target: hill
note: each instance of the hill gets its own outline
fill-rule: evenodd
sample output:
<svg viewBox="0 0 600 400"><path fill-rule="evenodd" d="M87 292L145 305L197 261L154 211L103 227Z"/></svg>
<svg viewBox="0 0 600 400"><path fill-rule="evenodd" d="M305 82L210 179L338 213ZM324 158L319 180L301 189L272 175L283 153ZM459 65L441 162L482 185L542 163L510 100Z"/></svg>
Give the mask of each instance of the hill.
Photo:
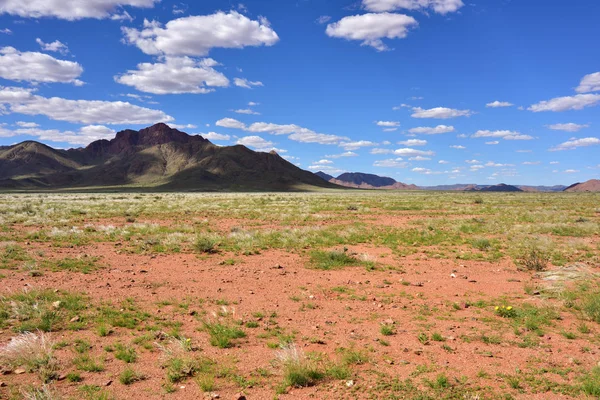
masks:
<svg viewBox="0 0 600 400"><path fill-rule="evenodd" d="M157 124L139 131L125 130L117 133L115 139L94 141L85 148L58 150L34 141L29 141L0 149L0 188L46 189L108 187L129 187L161 189L194 190L299 190L314 187L332 188L336 186L323 180L312 173L301 169L285 160L276 153L255 152L241 145L225 147L217 146L199 135L189 135L163 124Z"/></svg>
<svg viewBox="0 0 600 400"><path fill-rule="evenodd" d="M576 183L563 190L566 192L600 192L600 180L596 179L592 179L582 183Z"/></svg>
<svg viewBox="0 0 600 400"><path fill-rule="evenodd" d="M324 180L329 182L332 179L334 179L334 177L321 171L319 171L315 173L315 174Z"/></svg>
<svg viewBox="0 0 600 400"><path fill-rule="evenodd" d="M380 189L395 190L418 189L418 187L414 185L408 185L402 182L398 182L392 178L379 176L374 174L370 174L357 172L353 173L344 173L335 178L320 171L315 174L332 183L341 186L353 188L368 189Z"/></svg>
<svg viewBox="0 0 600 400"><path fill-rule="evenodd" d="M501 184L489 186L479 189L478 190L478 191L485 192L523 192L523 190L515 186L505 184L501 183Z"/></svg>

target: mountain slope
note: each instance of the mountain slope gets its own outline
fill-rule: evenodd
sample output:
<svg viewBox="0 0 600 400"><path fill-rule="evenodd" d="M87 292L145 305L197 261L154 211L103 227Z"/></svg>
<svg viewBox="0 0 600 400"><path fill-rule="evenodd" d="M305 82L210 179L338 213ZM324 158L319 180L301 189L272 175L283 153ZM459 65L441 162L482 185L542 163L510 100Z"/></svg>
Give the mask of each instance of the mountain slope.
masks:
<svg viewBox="0 0 600 400"><path fill-rule="evenodd" d="M392 178L386 177L382 177L377 175L357 172L355 173L344 173L335 178L329 180L329 182L342 186L354 188L369 189L419 189L414 185L409 185L396 181Z"/></svg>
<svg viewBox="0 0 600 400"><path fill-rule="evenodd" d="M592 179L582 183L576 183L568 187L563 191L567 192L600 192L600 180L596 179Z"/></svg>
<svg viewBox="0 0 600 400"><path fill-rule="evenodd" d="M290 190L311 187L336 187L311 173L303 170L285 160L274 152L268 153L255 152L243 146L218 147L200 136L191 136L161 123L139 131L127 130L119 132L114 139L96 141L84 148L65 150L56 150L36 142L25 142L0 150L0 187L11 188L62 188L124 186L145 187L185 190Z"/></svg>

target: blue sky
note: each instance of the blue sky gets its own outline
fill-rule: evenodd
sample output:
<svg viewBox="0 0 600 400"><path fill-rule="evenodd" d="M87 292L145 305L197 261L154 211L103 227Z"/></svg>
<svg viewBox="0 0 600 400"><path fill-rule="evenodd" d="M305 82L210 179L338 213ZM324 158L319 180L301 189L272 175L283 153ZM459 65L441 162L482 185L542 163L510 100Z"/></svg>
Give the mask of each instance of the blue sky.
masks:
<svg viewBox="0 0 600 400"><path fill-rule="evenodd" d="M278 150L279 154L306 169L336 174L347 171L369 172L420 185L461 183L568 184L600 176L600 55L598 51L600 2L593 0L565 1L551 0L385 0L333 1L299 0L226 2L222 1L120 0L48 0L43 2L0 0L0 146L33 139L60 148L79 147L127 128L138 129L162 121L191 134L200 134L220 145L244 144L258 151Z"/></svg>

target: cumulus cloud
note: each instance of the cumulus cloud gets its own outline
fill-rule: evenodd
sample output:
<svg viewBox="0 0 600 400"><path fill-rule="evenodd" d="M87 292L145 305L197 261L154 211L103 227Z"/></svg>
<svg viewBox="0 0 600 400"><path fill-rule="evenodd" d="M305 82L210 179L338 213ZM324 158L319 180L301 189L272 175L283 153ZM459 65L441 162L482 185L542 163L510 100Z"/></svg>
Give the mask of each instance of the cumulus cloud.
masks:
<svg viewBox="0 0 600 400"><path fill-rule="evenodd" d="M440 160L439 159L438 164L448 164L451 162L444 160Z"/></svg>
<svg viewBox="0 0 600 400"><path fill-rule="evenodd" d="M134 45L141 49L144 53L152 55L189 56L204 56L209 53L212 48L242 48L248 46L271 46L278 42L279 38L276 32L271 28L268 19L260 17L258 21L251 20L245 16L235 11L227 13L219 11L216 14L184 17L169 21L164 27L159 22L145 20L141 30L126 27L122 28L127 43Z"/></svg>
<svg viewBox="0 0 600 400"><path fill-rule="evenodd" d="M436 13L444 15L448 13L455 12L465 5L461 0L362 0L363 7L369 11L377 12L394 11L399 9L418 10L432 9Z"/></svg>
<svg viewBox="0 0 600 400"><path fill-rule="evenodd" d="M27 127L15 130L14 133L20 135L34 136L40 140L56 142L63 142L76 145L86 145L94 141L102 139L111 139L115 136L116 132L108 127L100 125L91 125L82 127L77 131L61 131L56 129L48 130L41 129L37 127Z"/></svg>
<svg viewBox="0 0 600 400"><path fill-rule="evenodd" d="M63 55L65 55L69 53L69 51L68 46L58 40L53 41L55 42L47 43L43 42L40 38L36 38L36 43L38 43L44 51L58 52Z"/></svg>
<svg viewBox="0 0 600 400"><path fill-rule="evenodd" d="M374 162L373 166L378 167L400 168L405 168L409 166L409 163L405 162L402 161L402 158L396 158L398 159L393 159L379 160Z"/></svg>
<svg viewBox="0 0 600 400"><path fill-rule="evenodd" d="M203 59L198 61L188 57L164 57L161 63L139 63L136 70L130 70L123 74L115 77L116 82L133 87L142 92L157 94L180 94L184 93L205 94L214 91L214 87L229 87L229 81L223 74L211 67L219 64L211 59Z"/></svg>
<svg viewBox="0 0 600 400"><path fill-rule="evenodd" d="M422 156L432 156L436 154L432 151L430 151L418 150L410 148L401 148L394 151L394 154L401 156L411 157Z"/></svg>
<svg viewBox="0 0 600 400"><path fill-rule="evenodd" d="M407 140L398 142L398 144L406 146L423 146L427 144L427 140L411 139L409 140Z"/></svg>
<svg viewBox="0 0 600 400"><path fill-rule="evenodd" d="M125 11L122 11L122 7L126 6L142 8L152 8L159 0L96 0L92 1L70 0L45 0L41 1L29 0L3 0L0 4L0 14L4 13L18 16L28 18L53 17L68 20L77 20L86 18L105 19L103 18L119 19L123 19L129 16Z"/></svg>
<svg viewBox="0 0 600 400"><path fill-rule="evenodd" d="M258 81L250 81L244 78L235 78L234 81L235 86L250 89L254 86L264 86L262 82Z"/></svg>
<svg viewBox="0 0 600 400"><path fill-rule="evenodd" d="M600 72L596 72L584 76L581 81L579 86L575 89L579 93L585 93L589 92L600 91Z"/></svg>
<svg viewBox="0 0 600 400"><path fill-rule="evenodd" d="M375 148L370 151L370 154L393 154L394 152L394 150L390 149L379 148Z"/></svg>
<svg viewBox="0 0 600 400"><path fill-rule="evenodd" d="M450 148L462 150L467 148L466 147L461 145L453 145L449 146Z"/></svg>
<svg viewBox="0 0 600 400"><path fill-rule="evenodd" d="M230 140L230 136L229 135L221 134L214 132L209 132L207 133L202 133L200 134L202 137L211 141L223 141Z"/></svg>
<svg viewBox="0 0 600 400"><path fill-rule="evenodd" d="M586 137L588 138L574 139L570 140L562 143L550 149L550 151L554 151L569 150L575 149L579 147L585 147L595 145L600 145L600 139L595 137Z"/></svg>
<svg viewBox="0 0 600 400"><path fill-rule="evenodd" d="M77 78L84 72L82 66L76 62L57 59L49 55L37 52L22 52L12 47L4 47L0 49L0 77L10 80L19 81L53 83L71 83L79 86L84 83Z"/></svg>
<svg viewBox="0 0 600 400"><path fill-rule="evenodd" d="M344 142L339 145L341 147L345 149L346 150L354 150L358 149L362 147L372 147L377 145L378 144L370 141L360 140L361 141Z"/></svg>
<svg viewBox="0 0 600 400"><path fill-rule="evenodd" d="M260 113L248 108L249 109L240 109L234 110L232 111L239 114L254 115L260 115Z"/></svg>
<svg viewBox="0 0 600 400"><path fill-rule="evenodd" d="M261 122L254 123L249 126L239 121L232 118L224 118L216 122L217 126L242 130L255 133L268 133L276 135L289 134L288 139L304 143L337 144L350 139L335 135L318 133L306 128L293 124L282 125L278 124Z"/></svg>
<svg viewBox="0 0 600 400"><path fill-rule="evenodd" d="M409 129L409 132L413 134L441 134L451 132L452 132L456 129L453 126L439 125L435 127L418 127Z"/></svg>
<svg viewBox="0 0 600 400"><path fill-rule="evenodd" d="M486 104L486 107L490 108L494 108L507 107L513 106L513 104L509 102L505 102L497 101L496 99L496 101L489 103Z"/></svg>
<svg viewBox="0 0 600 400"><path fill-rule="evenodd" d="M244 146L251 147L259 151L269 151L273 149L274 143L270 141L266 140L259 136L248 136L238 139L236 143Z"/></svg>
<svg viewBox="0 0 600 400"><path fill-rule="evenodd" d="M487 145L497 145L501 142L497 141L489 141L484 143Z"/></svg>
<svg viewBox="0 0 600 400"><path fill-rule="evenodd" d="M464 116L468 117L472 115L474 111L468 110L462 110L454 109L443 107L439 107L428 109L423 109L419 107L412 107L413 113L411 116L414 118L427 118L446 119L459 117Z"/></svg>
<svg viewBox="0 0 600 400"><path fill-rule="evenodd" d="M11 87L0 87L0 107L9 107L5 112L18 113L28 115L43 115L53 120L87 124L146 124L160 122L169 122L175 119L162 111L133 105L127 102L118 101L78 100L65 99L58 97L48 98L33 94L35 90Z"/></svg>
<svg viewBox="0 0 600 400"><path fill-rule="evenodd" d="M546 127L553 130L557 130L569 132L576 132L584 128L586 128L590 126L586 124L566 123L557 123L559 124L546 125Z"/></svg>
<svg viewBox="0 0 600 400"><path fill-rule="evenodd" d="M535 139L529 135L525 135L515 131L503 130L492 131L488 130L479 130L474 134L470 136L473 138L501 138L507 140L530 140Z"/></svg>
<svg viewBox="0 0 600 400"><path fill-rule="evenodd" d="M542 163L539 161L526 161L521 164L525 165L539 165Z"/></svg>
<svg viewBox="0 0 600 400"><path fill-rule="evenodd" d="M370 46L379 51L384 51L389 50L388 46L382 42L382 38L393 39L406 37L409 29L417 26L418 24L414 18L403 14L385 13L369 13L365 14L344 17L339 21L328 25L326 29L326 34L331 37L362 41L361 46Z"/></svg>
<svg viewBox="0 0 600 400"><path fill-rule="evenodd" d="M333 158L335 159L345 157L353 157L358 156L358 154L354 152L350 151L346 151L346 152L339 154L330 155L326 155L327 158Z"/></svg>
<svg viewBox="0 0 600 400"><path fill-rule="evenodd" d="M400 126L400 122L394 121L375 121L376 125L382 127L398 127Z"/></svg>
<svg viewBox="0 0 600 400"><path fill-rule="evenodd" d="M600 94L577 94L579 95L559 97L546 101L542 101L536 104L531 105L528 109L529 111L538 112L549 111L558 112L570 110L580 110L586 107L596 106L600 101Z"/></svg>

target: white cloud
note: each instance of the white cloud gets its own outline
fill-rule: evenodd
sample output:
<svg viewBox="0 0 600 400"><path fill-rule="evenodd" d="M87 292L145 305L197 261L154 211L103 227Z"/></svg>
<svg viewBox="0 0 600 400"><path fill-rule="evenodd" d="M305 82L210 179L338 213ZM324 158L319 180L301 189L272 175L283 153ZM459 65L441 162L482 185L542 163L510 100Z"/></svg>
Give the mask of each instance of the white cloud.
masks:
<svg viewBox="0 0 600 400"><path fill-rule="evenodd" d="M524 165L539 165L542 163L539 161L527 161L522 163Z"/></svg>
<svg viewBox="0 0 600 400"><path fill-rule="evenodd" d="M473 159L471 160L465 160L466 163L471 164L480 164L481 162L477 160Z"/></svg>
<svg viewBox="0 0 600 400"><path fill-rule="evenodd" d="M16 125L23 128L36 128L40 126L39 124L31 122L27 122L19 121L15 123L17 124Z"/></svg>
<svg viewBox="0 0 600 400"><path fill-rule="evenodd" d="M381 39L385 38L389 39L402 38L406 37L409 29L417 26L418 24L414 18L403 14L383 13L369 13L365 14L344 17L339 21L328 25L326 29L326 34L331 37L342 38L348 40L360 40L362 46L370 46L379 51L389 50L388 46L383 43Z"/></svg>
<svg viewBox="0 0 600 400"><path fill-rule="evenodd" d="M487 167L499 167L497 168L504 167L511 167L515 165L511 164L506 164L496 163L492 161L485 163L486 168Z"/></svg>
<svg viewBox="0 0 600 400"><path fill-rule="evenodd" d="M399 159L393 159L379 160L374 162L373 166L378 167L400 168L405 168L409 166L408 162L403 162L401 158L397 158Z"/></svg>
<svg viewBox="0 0 600 400"><path fill-rule="evenodd" d="M312 163L315 165L322 165L333 164L333 161L325 159L322 159L320 160Z"/></svg>
<svg viewBox="0 0 600 400"><path fill-rule="evenodd" d="M586 124L566 123L557 123L559 124L546 125L546 127L553 130L557 130L569 132L576 132L584 128L586 128L590 126Z"/></svg>
<svg viewBox="0 0 600 400"><path fill-rule="evenodd" d="M331 20L332 18L332 17L327 15L323 15L316 19L318 20L314 21L319 24L325 24Z"/></svg>
<svg viewBox="0 0 600 400"><path fill-rule="evenodd" d="M168 123L167 125L170 127L174 129L193 129L197 128L197 125L191 124L182 124Z"/></svg>
<svg viewBox="0 0 600 400"><path fill-rule="evenodd" d="M376 125L382 127L398 127L400 126L400 122L394 121L375 121Z"/></svg>
<svg viewBox="0 0 600 400"><path fill-rule="evenodd" d="M201 136L206 139L212 141L223 141L230 140L230 136L228 135L221 134L214 132L209 132L207 133L200 133Z"/></svg>
<svg viewBox="0 0 600 400"><path fill-rule="evenodd" d="M0 33L10 35L12 35L13 31L8 28L3 28L5 29L0 29Z"/></svg>
<svg viewBox="0 0 600 400"><path fill-rule="evenodd" d="M358 154L354 152L350 151L346 151L346 152L339 154L330 155L326 155L327 158L333 158L335 159L345 157L353 157L358 156Z"/></svg>
<svg viewBox="0 0 600 400"><path fill-rule="evenodd" d="M174 56L204 56L209 53L212 48L242 48L248 46L271 46L278 42L279 38L266 19L261 17L258 21L254 21L235 11L225 13L220 11L212 15L192 16L184 17L169 21L164 27L157 21L144 21L143 29L139 30L132 28L122 28L127 43L137 45L145 54L156 55L164 54Z"/></svg>
<svg viewBox="0 0 600 400"><path fill-rule="evenodd" d="M548 164L555 165L559 164L559 162L557 161L552 161Z"/></svg>
<svg viewBox="0 0 600 400"><path fill-rule="evenodd" d="M470 136L473 138L501 138L507 140L530 140L535 139L531 136L525 135L515 131L503 130L492 131L486 130L479 130L474 134Z"/></svg>
<svg viewBox="0 0 600 400"><path fill-rule="evenodd" d="M538 112L549 111L558 112L570 110L580 110L586 107L594 106L600 102L600 94L579 94L574 96L557 97L547 101L542 101L536 104L531 105L528 109L529 111Z"/></svg>
<svg viewBox="0 0 600 400"><path fill-rule="evenodd" d="M343 170L333 166L323 165L311 165L307 167L307 169L315 171L321 171L330 175L331 175L335 176L340 174L345 171Z"/></svg>
<svg viewBox="0 0 600 400"><path fill-rule="evenodd" d="M116 132L108 127L100 125L89 125L81 128L77 131L46 130L33 127L18 129L14 131L17 134L37 137L39 140L57 142L63 142L76 145L86 145L94 141L102 139L111 139L115 137Z"/></svg>
<svg viewBox="0 0 600 400"><path fill-rule="evenodd" d="M486 104L486 107L491 108L509 107L515 105L509 102L503 102L496 100L496 101L489 103Z"/></svg>
<svg viewBox="0 0 600 400"><path fill-rule="evenodd" d="M0 14L5 13L29 18L52 17L69 20L77 20L86 18L105 19L103 18L122 19L126 12L120 15L117 13L123 6L127 6L143 8L152 8L159 0L95 0L91 1L73 0L3 0L0 4Z"/></svg>
<svg viewBox="0 0 600 400"><path fill-rule="evenodd" d="M437 13L444 15L448 13L455 12L465 5L461 0L362 0L362 4L367 10L375 12L394 11L399 9L418 10L430 8Z"/></svg>
<svg viewBox="0 0 600 400"><path fill-rule="evenodd" d="M589 92L600 91L600 72L596 72L584 76L581 81L579 86L575 89L579 93L585 93Z"/></svg>
<svg viewBox="0 0 600 400"><path fill-rule="evenodd" d="M448 164L451 162L444 160L439 160L438 163L441 164Z"/></svg>
<svg viewBox="0 0 600 400"><path fill-rule="evenodd" d="M260 113L255 111L251 109L238 109L232 111L239 114L254 115L260 115Z"/></svg>
<svg viewBox="0 0 600 400"><path fill-rule="evenodd" d="M49 55L37 52L21 52L12 47L0 48L0 77L10 80L17 81L39 82L50 83L70 83L81 86L83 82L77 79L83 72L82 66L76 62L56 59Z"/></svg>
<svg viewBox="0 0 600 400"><path fill-rule="evenodd" d="M250 101L248 104L249 107L257 106L261 104L259 103Z"/></svg>
<svg viewBox="0 0 600 400"><path fill-rule="evenodd" d="M65 55L69 53L69 51L68 46L58 40L53 41L55 42L47 43L43 42L40 38L36 38L36 43L38 43L44 51L58 52L63 55Z"/></svg>
<svg viewBox="0 0 600 400"><path fill-rule="evenodd" d="M572 169L568 169L563 172L565 173L577 173L581 171L573 169Z"/></svg>
<svg viewBox="0 0 600 400"><path fill-rule="evenodd" d="M569 150L575 149L579 147L585 147L595 145L600 145L600 139L595 137L586 137L588 138L574 139L570 140L560 144L550 149L550 151L554 151Z"/></svg>
<svg viewBox="0 0 600 400"><path fill-rule="evenodd" d="M485 142L486 145L497 145L501 142L497 141L488 141L490 142Z"/></svg>
<svg viewBox="0 0 600 400"><path fill-rule="evenodd" d="M235 86L241 87L245 88L250 89L254 86L264 86L262 82L258 81L250 81L244 78L235 78L234 81Z"/></svg>
<svg viewBox="0 0 600 400"><path fill-rule="evenodd" d="M428 109L423 109L419 107L413 107L413 113L411 116L414 118L427 118L446 119L459 117L464 116L468 117L472 115L474 111L468 110L462 110L454 109L443 107L439 107Z"/></svg>
<svg viewBox="0 0 600 400"><path fill-rule="evenodd" d="M289 134L288 139L300 142L307 143L332 144L338 144L348 139L348 138L335 135L317 133L307 128L304 128L294 124L283 125L271 123L260 122L254 123L249 126L237 120L230 118L224 118L216 122L216 125L228 128L240 129L246 131L256 133L268 133L276 135L280 135Z"/></svg>
<svg viewBox="0 0 600 400"><path fill-rule="evenodd" d="M243 123L239 121L232 118L224 118L222 119L217 121L216 124L218 126L227 128L240 129L245 130L247 126Z"/></svg>
<svg viewBox="0 0 600 400"><path fill-rule="evenodd" d="M423 146L427 144L428 143L427 140L411 139L410 140L402 141L398 142L398 144L406 146Z"/></svg>
<svg viewBox="0 0 600 400"><path fill-rule="evenodd" d="M394 151L394 154L401 156L411 157L420 156L432 156L436 154L432 151L430 151L418 150L410 148L401 148Z"/></svg>
<svg viewBox="0 0 600 400"><path fill-rule="evenodd" d="M451 132L452 132L456 129L453 126L439 125L435 127L418 127L409 129L409 132L415 134L441 134Z"/></svg>
<svg viewBox="0 0 600 400"><path fill-rule="evenodd" d="M0 87L0 105L8 103L10 112L28 115L43 115L54 120L88 124L147 124L159 122L170 122L175 119L159 110L146 108L119 101L115 102L92 100L71 100L58 97L48 98L33 94L33 90L13 87Z"/></svg>
<svg viewBox="0 0 600 400"><path fill-rule="evenodd" d="M358 149L362 147L372 147L377 145L378 144L370 141L361 140L357 141L349 142L344 142L338 145L341 147L345 149L346 150L354 150Z"/></svg>
<svg viewBox="0 0 600 400"><path fill-rule="evenodd" d="M379 148L375 148L370 151L370 154L393 154L394 152L394 150L390 149Z"/></svg>
<svg viewBox="0 0 600 400"><path fill-rule="evenodd" d="M449 146L450 148L462 150L467 148L466 147L461 145L453 145Z"/></svg>
<svg viewBox="0 0 600 400"><path fill-rule="evenodd" d="M417 156L415 157L410 157L409 160L412 161L428 161L432 159L429 157Z"/></svg>
<svg viewBox="0 0 600 400"><path fill-rule="evenodd" d="M392 107L392 110L397 111L397 110L401 110L403 108L413 108L410 105L402 103L401 105Z"/></svg>
<svg viewBox="0 0 600 400"><path fill-rule="evenodd" d="M205 94L214 91L213 87L225 87L229 86L229 81L222 73L217 71L212 67L219 64L211 59L195 60L188 57L164 57L161 63L141 63L137 65L137 70L130 70L119 76L115 76L115 82L134 87L139 91L156 94L180 94L184 93Z"/></svg>
<svg viewBox="0 0 600 400"><path fill-rule="evenodd" d="M266 140L259 136L247 136L239 139L235 144L240 144L245 146L254 148L258 151L269 151L273 149L274 143L270 141Z"/></svg>

